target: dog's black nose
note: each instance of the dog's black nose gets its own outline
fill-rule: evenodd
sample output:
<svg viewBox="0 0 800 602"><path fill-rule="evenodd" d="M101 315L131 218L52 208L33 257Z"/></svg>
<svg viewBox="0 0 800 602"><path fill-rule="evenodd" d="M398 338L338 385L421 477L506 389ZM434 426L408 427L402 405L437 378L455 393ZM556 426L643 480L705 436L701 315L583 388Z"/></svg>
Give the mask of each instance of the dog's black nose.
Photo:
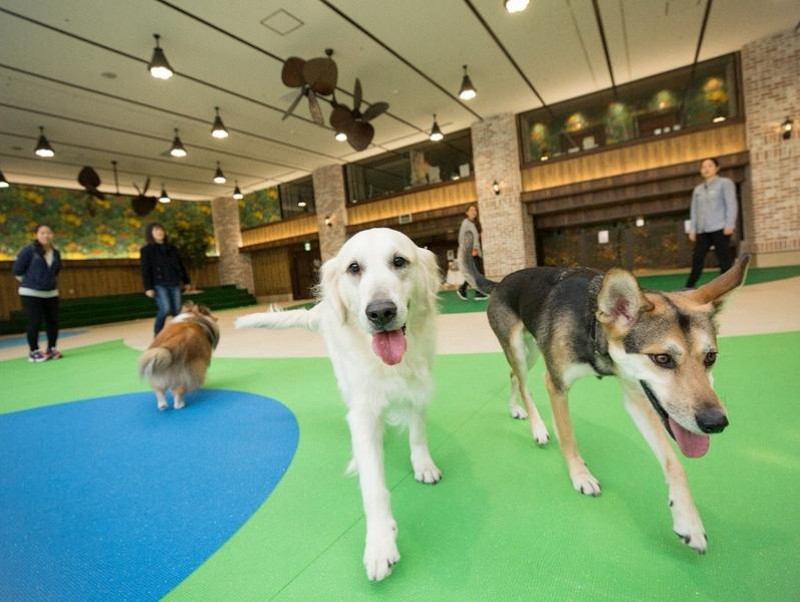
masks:
<svg viewBox="0 0 800 602"><path fill-rule="evenodd" d="M378 328L382 328L396 318L397 312L397 306L392 301L384 300L370 302L366 308L366 315L371 323Z"/></svg>
<svg viewBox="0 0 800 602"><path fill-rule="evenodd" d="M703 409L696 414L695 418L700 429L705 433L721 433L729 424L725 413L717 409Z"/></svg>

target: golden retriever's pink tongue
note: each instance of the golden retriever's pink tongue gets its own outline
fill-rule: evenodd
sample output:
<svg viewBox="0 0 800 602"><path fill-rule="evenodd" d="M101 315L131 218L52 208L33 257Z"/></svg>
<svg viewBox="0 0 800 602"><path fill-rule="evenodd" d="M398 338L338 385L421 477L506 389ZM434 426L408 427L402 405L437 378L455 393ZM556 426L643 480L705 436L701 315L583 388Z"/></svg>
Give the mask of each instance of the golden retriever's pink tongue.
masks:
<svg viewBox="0 0 800 602"><path fill-rule="evenodd" d="M375 353L388 365L394 365L400 363L407 347L406 339L401 329L387 332L380 332L373 335L372 346Z"/></svg>
<svg viewBox="0 0 800 602"><path fill-rule="evenodd" d="M686 457L697 458L704 456L708 451L710 443L710 437L706 435L701 435L693 433L682 427L669 416L669 424L672 431L675 436L678 446Z"/></svg>

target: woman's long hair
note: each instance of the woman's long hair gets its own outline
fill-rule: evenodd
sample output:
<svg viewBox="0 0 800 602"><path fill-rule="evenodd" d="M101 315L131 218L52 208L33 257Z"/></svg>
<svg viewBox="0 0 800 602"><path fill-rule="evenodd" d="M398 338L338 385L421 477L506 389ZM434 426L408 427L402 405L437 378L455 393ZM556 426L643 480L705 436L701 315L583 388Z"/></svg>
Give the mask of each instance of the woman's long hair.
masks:
<svg viewBox="0 0 800 602"><path fill-rule="evenodd" d="M159 228L165 232L164 240L164 244L169 243L169 238L167 234L166 229L159 223L155 222L147 225L145 229L145 237L148 244L156 243L152 233L155 228Z"/></svg>
<svg viewBox="0 0 800 602"><path fill-rule="evenodd" d="M52 228L49 224L45 223L38 223L33 230L34 236L32 243L37 251L40 255L44 256L45 250L42 244L37 240L36 235L41 227L46 227L52 230ZM51 244L51 249L55 250L55 246Z"/></svg>
<svg viewBox="0 0 800 602"><path fill-rule="evenodd" d="M471 203L466 209L465 213L469 211L470 208L474 207L476 210L476 217L473 223L474 223L478 231L479 235L482 234L482 227L479 216L479 211L476 203Z"/></svg>

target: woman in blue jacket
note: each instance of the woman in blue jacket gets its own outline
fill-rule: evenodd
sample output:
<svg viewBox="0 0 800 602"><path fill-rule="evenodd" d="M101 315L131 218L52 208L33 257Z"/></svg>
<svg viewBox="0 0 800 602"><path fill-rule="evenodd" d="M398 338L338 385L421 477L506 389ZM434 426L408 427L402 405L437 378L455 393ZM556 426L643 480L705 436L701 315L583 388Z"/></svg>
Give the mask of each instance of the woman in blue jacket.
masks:
<svg viewBox="0 0 800 602"><path fill-rule="evenodd" d="M177 316L180 312L181 306L181 283L187 291L191 288L189 276L176 247L171 244L163 226L157 223L150 223L145 230L145 234L148 244L140 249L141 271L144 290L147 296L156 300L158 310L154 327L155 336L163 329L167 315Z"/></svg>
<svg viewBox="0 0 800 602"><path fill-rule="evenodd" d="M52 244L54 233L48 225L40 224L35 229L35 240L24 248L17 256L12 269L15 276L20 282L19 292L23 309L28 317L27 338L30 349L29 361L37 363L53 359L60 359L63 355L57 350L59 293L57 286L57 277L61 267L60 253ZM45 322L48 344L46 354L39 349L39 331L43 318Z"/></svg>

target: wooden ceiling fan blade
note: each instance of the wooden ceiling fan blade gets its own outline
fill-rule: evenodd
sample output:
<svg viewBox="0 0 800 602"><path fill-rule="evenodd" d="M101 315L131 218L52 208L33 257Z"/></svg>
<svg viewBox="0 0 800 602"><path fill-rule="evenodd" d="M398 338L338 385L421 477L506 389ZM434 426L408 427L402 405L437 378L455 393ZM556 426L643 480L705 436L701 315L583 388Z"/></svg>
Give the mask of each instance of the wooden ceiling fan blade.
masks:
<svg viewBox="0 0 800 602"><path fill-rule="evenodd" d="M150 183L150 178L149 175L146 179L142 192L142 194L146 194L147 190L149 189Z"/></svg>
<svg viewBox="0 0 800 602"><path fill-rule="evenodd" d="M352 115L349 109L342 105L337 105L333 110L330 115L329 121L331 126L338 132L346 132L354 122Z"/></svg>
<svg viewBox="0 0 800 602"><path fill-rule="evenodd" d="M91 188L96 189L101 183L99 176L93 168L89 166L84 166L78 174L78 181L83 187L88 189Z"/></svg>
<svg viewBox="0 0 800 602"><path fill-rule="evenodd" d="M281 120L286 120L294 111L302 98L306 92L304 87L297 95L292 103L284 114Z"/></svg>
<svg viewBox="0 0 800 602"><path fill-rule="evenodd" d="M323 115L320 106L313 89L309 89L308 94L309 108L310 114L312 119L316 124L324 127L325 124Z"/></svg>
<svg viewBox="0 0 800 602"><path fill-rule="evenodd" d="M389 104L386 102L377 102L368 107L364 112L362 118L366 121L371 121L385 112L389 110Z"/></svg>
<svg viewBox="0 0 800 602"><path fill-rule="evenodd" d="M303 71L306 61L298 57L289 57L284 63L281 74L282 82L288 87L302 87L306 82L303 75Z"/></svg>
<svg viewBox="0 0 800 602"><path fill-rule="evenodd" d="M374 136L375 131L372 125L368 123L359 121L360 122L354 122L353 126L346 132L348 137L348 142L353 149L357 151L365 150L371 142Z"/></svg>
<svg viewBox="0 0 800 602"><path fill-rule="evenodd" d="M87 189L87 192L92 196L100 200L105 200L105 194L94 188L91 189Z"/></svg>
<svg viewBox="0 0 800 602"><path fill-rule="evenodd" d="M354 91L354 111L359 112L362 101L362 88L361 83L359 78L356 78L355 82Z"/></svg>
<svg viewBox="0 0 800 602"><path fill-rule="evenodd" d="M336 88L338 76L338 69L336 64L332 59L326 58L319 58L310 60L306 63L303 69L303 75L306 81L317 94L325 96L332 94Z"/></svg>

